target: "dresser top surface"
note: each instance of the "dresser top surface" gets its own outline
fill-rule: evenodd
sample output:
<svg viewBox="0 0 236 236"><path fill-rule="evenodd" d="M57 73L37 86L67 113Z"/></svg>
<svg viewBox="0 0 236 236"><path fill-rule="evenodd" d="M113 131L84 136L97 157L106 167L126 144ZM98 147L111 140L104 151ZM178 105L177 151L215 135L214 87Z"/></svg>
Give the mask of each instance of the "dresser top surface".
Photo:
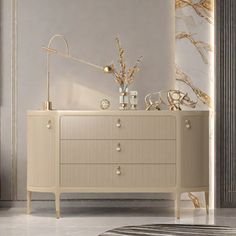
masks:
<svg viewBox="0 0 236 236"><path fill-rule="evenodd" d="M30 110L26 113L29 115L61 115L59 116L68 115L93 115L114 116L180 116L184 115L195 116L203 115L205 116L209 116L209 111L199 111L195 110L189 111L191 110L185 111L167 111L169 110L155 111L135 110L136 111L128 110L124 111L114 110L53 110L49 111L37 110Z"/></svg>

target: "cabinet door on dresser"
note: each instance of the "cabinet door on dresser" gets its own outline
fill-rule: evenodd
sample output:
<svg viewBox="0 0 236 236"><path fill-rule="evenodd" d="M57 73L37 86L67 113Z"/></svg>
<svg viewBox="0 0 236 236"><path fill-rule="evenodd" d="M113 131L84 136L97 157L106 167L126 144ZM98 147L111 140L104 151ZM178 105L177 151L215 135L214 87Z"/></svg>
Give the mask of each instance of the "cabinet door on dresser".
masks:
<svg viewBox="0 0 236 236"><path fill-rule="evenodd" d="M27 152L28 152L27 167L28 176L27 181L28 181L27 185L33 187L50 187L54 186L55 182L55 126L54 117L48 116L28 116L28 124L27 130L28 134L27 137L28 141Z"/></svg>
<svg viewBox="0 0 236 236"><path fill-rule="evenodd" d="M208 116L184 116L181 120L181 183L182 187L204 187L202 186L208 187L209 185L209 127Z"/></svg>

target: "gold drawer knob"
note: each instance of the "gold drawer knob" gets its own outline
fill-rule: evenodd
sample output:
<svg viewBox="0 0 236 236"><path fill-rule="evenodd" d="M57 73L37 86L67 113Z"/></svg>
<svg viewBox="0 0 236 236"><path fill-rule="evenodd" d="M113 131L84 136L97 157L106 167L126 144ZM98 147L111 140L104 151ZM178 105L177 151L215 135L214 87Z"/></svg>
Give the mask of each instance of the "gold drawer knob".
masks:
<svg viewBox="0 0 236 236"><path fill-rule="evenodd" d="M187 129L191 129L191 124L190 120L185 120L185 126Z"/></svg>
<svg viewBox="0 0 236 236"><path fill-rule="evenodd" d="M116 171L116 173L119 177L121 174L121 170L120 166L119 166Z"/></svg>
<svg viewBox="0 0 236 236"><path fill-rule="evenodd" d="M117 121L116 127L120 128L121 126L121 120L119 118Z"/></svg>
<svg viewBox="0 0 236 236"><path fill-rule="evenodd" d="M117 152L120 152L121 151L121 147L120 143L118 143L116 149Z"/></svg>
<svg viewBox="0 0 236 236"><path fill-rule="evenodd" d="M47 129L51 129L52 127L51 120L49 120L46 126Z"/></svg>

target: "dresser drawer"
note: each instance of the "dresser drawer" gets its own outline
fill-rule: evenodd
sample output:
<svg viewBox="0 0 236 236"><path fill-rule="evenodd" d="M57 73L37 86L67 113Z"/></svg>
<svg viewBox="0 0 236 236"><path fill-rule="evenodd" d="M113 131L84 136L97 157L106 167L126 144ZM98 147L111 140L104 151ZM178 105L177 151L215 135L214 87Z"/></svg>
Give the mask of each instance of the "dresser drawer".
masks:
<svg viewBox="0 0 236 236"><path fill-rule="evenodd" d="M112 137L112 118L109 116L62 116L61 119L61 131L60 135L61 139L111 139Z"/></svg>
<svg viewBox="0 0 236 236"><path fill-rule="evenodd" d="M169 116L158 116L160 117L154 116L117 116L112 118L112 133L114 139L175 139L175 117Z"/></svg>
<svg viewBox="0 0 236 236"><path fill-rule="evenodd" d="M73 164L75 165L67 164L62 164L61 167L61 187L76 187L99 188L114 188L116 187L133 189L138 188L147 188L170 187L174 187L176 178L175 173L176 169L175 164L159 164L154 165L148 164L138 164L134 165L130 164L123 164L119 165L115 164Z"/></svg>
<svg viewBox="0 0 236 236"><path fill-rule="evenodd" d="M61 163L111 163L112 161L112 141L110 140L61 140L61 153L60 151L61 159L60 157Z"/></svg>
<svg viewBox="0 0 236 236"><path fill-rule="evenodd" d="M175 139L175 117L169 116L106 116L62 116L61 119L61 130L60 135L61 139Z"/></svg>
<svg viewBox="0 0 236 236"><path fill-rule="evenodd" d="M175 163L175 140L61 140L61 163Z"/></svg>
<svg viewBox="0 0 236 236"><path fill-rule="evenodd" d="M161 163L164 164L171 163L175 163L176 161L175 155L176 151L176 144L175 140L116 140L118 141L113 140L112 143L113 155L113 159L115 163L130 163L157 164Z"/></svg>

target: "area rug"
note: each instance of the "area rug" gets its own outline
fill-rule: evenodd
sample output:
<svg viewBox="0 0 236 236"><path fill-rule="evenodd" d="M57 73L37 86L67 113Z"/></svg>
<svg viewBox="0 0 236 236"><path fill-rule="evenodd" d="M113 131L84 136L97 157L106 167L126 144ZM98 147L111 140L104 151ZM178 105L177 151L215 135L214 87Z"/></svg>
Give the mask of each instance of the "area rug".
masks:
<svg viewBox="0 0 236 236"><path fill-rule="evenodd" d="M161 235L172 236L176 236L176 235L180 236L184 235L185 236L193 235L198 236L225 236L227 235L236 236L236 228L227 227L227 226L204 225L197 225L175 224L153 224L151 225L131 226L127 226L113 229L99 235L100 236L157 236Z"/></svg>

